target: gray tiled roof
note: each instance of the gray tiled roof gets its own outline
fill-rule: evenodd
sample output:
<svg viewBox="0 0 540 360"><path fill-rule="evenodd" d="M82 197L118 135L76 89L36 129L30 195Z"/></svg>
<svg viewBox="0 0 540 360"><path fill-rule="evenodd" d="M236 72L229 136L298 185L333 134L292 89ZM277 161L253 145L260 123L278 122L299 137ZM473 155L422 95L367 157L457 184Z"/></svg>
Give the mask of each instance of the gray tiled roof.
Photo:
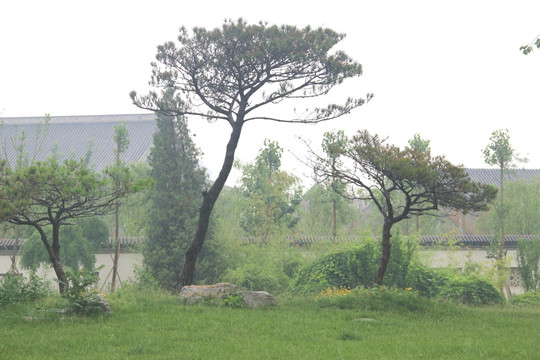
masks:
<svg viewBox="0 0 540 360"><path fill-rule="evenodd" d="M471 168L465 169L471 179L476 182L493 185L498 187L500 183L500 170L496 168L487 169L487 168ZM529 183L535 179L540 179L540 169L510 169L504 173L504 177L505 181L522 181L526 183Z"/></svg>
<svg viewBox="0 0 540 360"><path fill-rule="evenodd" d="M492 237L491 235L455 235L451 236L443 235L422 235L419 239L419 244L423 246L431 246L444 245L450 242L455 243L458 247L484 248L489 245ZM292 246L303 246L324 241L334 241L331 236L317 236L302 235L298 236L288 236L287 238ZM505 247L511 249L516 249L519 241L531 241L538 237L535 235L505 235ZM362 241L362 237L340 237L335 241L340 242L357 242ZM242 240L246 243L253 243L258 240L251 237L244 237Z"/></svg>
<svg viewBox="0 0 540 360"><path fill-rule="evenodd" d="M115 162L114 152L115 146L113 138L114 126L124 121L128 130L130 141L127 151L123 154L123 158L127 163L145 161L152 145L152 136L156 126L154 114L132 114L128 115L101 115L79 116L65 116L51 117L49 124L49 133L42 145L41 150L37 153L36 160L44 160L51 152L55 143L57 144L57 150L63 159L72 157L77 160L85 156L89 142L93 140L93 151L91 162L98 171ZM1 157L7 157L10 164L14 165L16 157L16 151L10 143L23 129L27 132L26 150L32 158L36 148L35 134L39 123L43 123L44 117L20 117L16 118L0 118L4 125L0 129L0 141L2 141Z"/></svg>
<svg viewBox="0 0 540 360"><path fill-rule="evenodd" d="M26 239L22 238L16 239L12 238L8 239L0 239L0 255L11 254L14 249L20 249L24 243ZM125 250L123 251L136 249L142 242L142 237L119 237L119 240ZM101 250L101 252L108 252L112 251L116 249L114 237L109 237L108 242Z"/></svg>
<svg viewBox="0 0 540 360"><path fill-rule="evenodd" d="M420 244L424 246L439 245L447 244L450 240L460 247L485 247L489 245L492 238L490 235L457 235L453 236L437 235L430 236L420 236ZM517 248L518 241L531 241L538 237L535 235L505 235L505 247L511 249Z"/></svg>

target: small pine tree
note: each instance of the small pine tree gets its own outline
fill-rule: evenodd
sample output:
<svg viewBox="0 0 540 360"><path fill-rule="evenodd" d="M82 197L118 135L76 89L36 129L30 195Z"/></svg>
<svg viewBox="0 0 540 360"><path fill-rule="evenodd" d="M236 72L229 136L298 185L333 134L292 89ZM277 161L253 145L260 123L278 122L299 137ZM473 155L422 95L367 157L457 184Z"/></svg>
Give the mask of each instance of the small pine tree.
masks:
<svg viewBox="0 0 540 360"><path fill-rule="evenodd" d="M147 240L143 249L144 262L149 268L152 274L163 288L171 290L178 290L180 282L185 249L189 244L197 226L197 217L206 178L206 171L198 165L199 152L190 136L185 119L180 117L174 117L157 113L157 129L154 135L153 144L149 158L149 163L151 167L151 176L155 181L155 186L150 193L151 208L148 217L148 223L146 233Z"/></svg>

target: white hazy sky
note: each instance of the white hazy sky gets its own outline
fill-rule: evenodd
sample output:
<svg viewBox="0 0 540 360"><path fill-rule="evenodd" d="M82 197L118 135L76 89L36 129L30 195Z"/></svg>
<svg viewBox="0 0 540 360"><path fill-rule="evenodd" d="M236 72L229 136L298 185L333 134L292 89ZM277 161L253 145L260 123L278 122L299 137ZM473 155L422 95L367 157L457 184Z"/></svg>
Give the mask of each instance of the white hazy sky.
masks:
<svg viewBox="0 0 540 360"><path fill-rule="evenodd" d="M176 39L179 26L212 28L221 26L224 19L243 18L252 23L262 20L270 23L331 28L347 35L339 47L364 66L364 75L346 83L336 94L362 96L369 92L375 95L371 102L339 120L313 126L253 122L246 125L238 151L238 158L245 162L253 159L265 138L277 140L286 151L283 161L286 168L300 176L310 173L292 155L303 157L305 150L297 135L319 144L325 130L344 129L348 135L362 128L389 138L390 142L402 146L416 133L431 141L432 152L467 167L486 167L480 151L488 144L491 131L508 127L514 149L531 159L526 168L540 168L540 50L524 57L519 50L520 46L530 42L540 33L540 0L488 1L479 0L429 1L344 1L340 0L322 1L168 1L164 0L142 1L58 1L3 0L0 5L0 110L3 117L80 115L142 113L131 102L128 95L131 90L146 91L157 44ZM203 161L214 175L219 171L228 134L227 127L191 120L191 127L204 154Z"/></svg>

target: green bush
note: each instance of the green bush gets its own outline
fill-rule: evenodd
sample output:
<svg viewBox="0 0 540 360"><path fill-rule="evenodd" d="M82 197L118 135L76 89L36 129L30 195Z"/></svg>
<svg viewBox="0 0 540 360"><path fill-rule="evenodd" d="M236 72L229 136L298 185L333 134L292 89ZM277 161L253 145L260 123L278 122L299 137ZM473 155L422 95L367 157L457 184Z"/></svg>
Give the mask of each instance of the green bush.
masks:
<svg viewBox="0 0 540 360"><path fill-rule="evenodd" d="M461 277L457 276L449 279L440 289L438 298L444 300L467 305L487 305L504 304L504 298L500 291L499 291L488 281L475 276Z"/></svg>
<svg viewBox="0 0 540 360"><path fill-rule="evenodd" d="M521 306L540 307L540 291L537 291L533 292L526 292L522 294L510 297L510 304L516 306Z"/></svg>
<svg viewBox="0 0 540 360"><path fill-rule="evenodd" d="M385 286L375 286L369 289L363 288L358 288L351 290L344 288L330 288L320 293L317 297L317 303L323 307L335 307L341 309L358 309L370 311L401 312L425 312L438 307L435 302L420 296L416 291L411 288L402 289L394 288L389 288Z"/></svg>
<svg viewBox="0 0 540 360"><path fill-rule="evenodd" d="M233 283L244 289L258 291L266 291L275 295L283 293L288 290L291 283L297 273L299 268L307 262L299 249L290 247L289 243L278 238L271 238L267 244L237 244L231 253L235 253L229 264L229 269L222 274L220 281Z"/></svg>
<svg viewBox="0 0 540 360"><path fill-rule="evenodd" d="M82 315L90 315L103 311L100 304L101 300L98 291L95 289L90 288L97 283L99 279L99 272L103 267L103 265L94 270L89 270L85 268L79 269L72 269L68 267L64 267L64 268L68 282L66 286L67 291L66 296L68 301L68 305L66 311L70 313L74 313Z"/></svg>
<svg viewBox="0 0 540 360"><path fill-rule="evenodd" d="M290 280L283 271L274 263L270 263L267 261L262 261L258 263L250 261L249 263L243 264L228 272L225 276L225 280L235 284L242 288L257 291L267 291L276 294L284 291L289 284Z"/></svg>
<svg viewBox="0 0 540 360"><path fill-rule="evenodd" d="M536 237L530 241L518 241L517 257L519 270L521 278L525 291L536 291L540 286L540 238Z"/></svg>
<svg viewBox="0 0 540 360"><path fill-rule="evenodd" d="M8 304L14 303L31 302L48 296L50 292L49 284L40 279L33 271L28 279L18 275L7 273L0 281L0 306L4 306Z"/></svg>
<svg viewBox="0 0 540 360"><path fill-rule="evenodd" d="M293 285L294 291L311 293L319 291L329 287L336 287L340 286L354 288L359 286L366 287L373 286L380 258L380 247L377 241L373 239L367 239L361 244L323 256L311 264L300 269ZM392 252L382 285L392 287L405 287L409 265L415 248L410 238L405 241L398 235L392 238Z"/></svg>
<svg viewBox="0 0 540 360"><path fill-rule="evenodd" d="M413 265L409 270L407 276L407 287L410 287L417 291L419 295L430 298L435 298L439 293L441 288L449 279L450 275L442 270L435 269L420 265Z"/></svg>
<svg viewBox="0 0 540 360"><path fill-rule="evenodd" d="M232 308L242 308L246 306L243 300L243 296L240 294L228 294L225 298L221 299L221 304L223 307Z"/></svg>

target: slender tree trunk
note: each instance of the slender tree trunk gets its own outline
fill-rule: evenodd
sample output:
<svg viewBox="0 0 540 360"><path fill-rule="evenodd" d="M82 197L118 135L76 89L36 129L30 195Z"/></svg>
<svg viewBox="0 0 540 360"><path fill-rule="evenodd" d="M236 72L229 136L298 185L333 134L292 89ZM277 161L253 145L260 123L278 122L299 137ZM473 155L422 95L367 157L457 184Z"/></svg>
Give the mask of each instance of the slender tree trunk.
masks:
<svg viewBox="0 0 540 360"><path fill-rule="evenodd" d="M116 249L114 258L113 263L113 269L111 287L111 293L115 293L116 289L116 281L118 277L118 267L121 248L121 242L119 236L119 205L117 201L115 208L115 239Z"/></svg>
<svg viewBox="0 0 540 360"><path fill-rule="evenodd" d="M113 263L113 269L111 287L111 293L115 293L116 289L116 280L118 276L118 266L120 254L121 244L119 237L119 203L120 202L116 201L115 208L115 239L116 249L114 258ZM119 167L120 163L120 141L117 142L116 161L116 166ZM118 192L119 185L117 180L115 185Z"/></svg>
<svg viewBox="0 0 540 360"><path fill-rule="evenodd" d="M502 261L505 257L504 251L505 245L505 219L506 213L505 215L504 200L504 176L503 171L504 169L505 168L501 167L500 172L500 204L501 208L500 219L501 225L500 223L501 229L501 242L499 252L499 257Z"/></svg>
<svg viewBox="0 0 540 360"><path fill-rule="evenodd" d="M334 198L332 202L333 204L333 231L332 235L333 237L333 241L336 241L337 233L337 212L336 199ZM335 193L332 195L335 196Z"/></svg>
<svg viewBox="0 0 540 360"><path fill-rule="evenodd" d="M185 253L185 259L180 286L181 287L193 284L194 280L196 262L205 240L210 220L211 213L217 199L229 175L233 165L235 152L238 144L243 124L243 120L239 119L232 126L232 130L229 141L226 148L226 152L222 168L216 180L207 192L203 193L203 200L199 212L199 218L197 230L191 243Z"/></svg>
<svg viewBox="0 0 540 360"><path fill-rule="evenodd" d="M58 224L53 224L53 232L52 247L49 242L47 236L42 228L39 226L33 225L40 234L41 239L45 247L54 270L57 277L59 288L60 294L66 294L68 281L61 262L60 257L59 228Z"/></svg>
<svg viewBox="0 0 540 360"><path fill-rule="evenodd" d="M391 228L393 224L390 220L385 219L383 226L382 239L382 252L378 269L375 279L375 283L381 286L384 276L390 257L391 248L391 244L390 240L392 235L391 234Z"/></svg>
<svg viewBox="0 0 540 360"><path fill-rule="evenodd" d="M336 197L337 193L336 188L336 174L334 170L336 166L336 157L333 156L332 159L332 181L331 185L332 189L332 193L333 217L332 219L333 223L333 231L332 235L333 237L333 241L336 241L337 233L337 210Z"/></svg>

